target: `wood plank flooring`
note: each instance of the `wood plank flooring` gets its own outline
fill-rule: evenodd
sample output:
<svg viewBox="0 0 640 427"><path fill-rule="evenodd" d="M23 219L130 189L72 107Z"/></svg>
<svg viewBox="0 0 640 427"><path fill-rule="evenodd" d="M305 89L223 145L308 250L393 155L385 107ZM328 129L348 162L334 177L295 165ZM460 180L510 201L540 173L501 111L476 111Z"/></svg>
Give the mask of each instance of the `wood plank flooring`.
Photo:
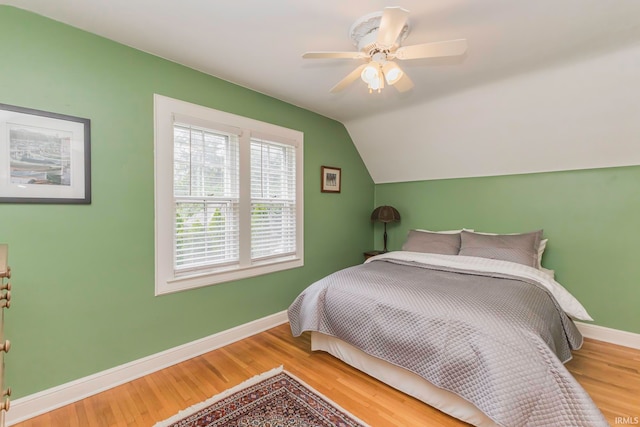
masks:
<svg viewBox="0 0 640 427"><path fill-rule="evenodd" d="M149 426L173 415L179 411L213 396L251 377L281 365L344 408L373 426L435 426L463 426L467 425L389 387L322 352L312 353L310 349L310 335L305 333L299 338L292 337L287 323L246 339L154 373L16 425L20 427L76 427ZM583 347L566 366L590 394L612 426L625 425L622 421L640 417L640 351L597 341L586 339Z"/></svg>

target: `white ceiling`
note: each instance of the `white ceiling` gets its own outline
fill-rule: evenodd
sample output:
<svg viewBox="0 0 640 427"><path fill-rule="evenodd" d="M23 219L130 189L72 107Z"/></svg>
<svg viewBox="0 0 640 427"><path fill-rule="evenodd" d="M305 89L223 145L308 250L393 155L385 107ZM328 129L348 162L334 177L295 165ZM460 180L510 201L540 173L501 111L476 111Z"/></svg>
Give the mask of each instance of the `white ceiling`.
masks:
<svg viewBox="0 0 640 427"><path fill-rule="evenodd" d="M394 4L377 0L180 0L0 0L0 4L17 6L187 66L343 122L375 183L511 174L640 164L637 137L640 132L638 92L640 69L640 0L397 0ZM397 5L409 10L410 31L403 46L463 38L469 42L465 56L399 62L416 86L403 94L388 86L379 94L369 94L366 85L359 79L337 95L328 91L362 62L358 60L302 60L304 51L356 51L348 32L359 17Z"/></svg>
<svg viewBox="0 0 640 427"><path fill-rule="evenodd" d="M403 0L392 3L375 0L332 0L312 1L290 0L243 0L227 1L193 0L170 1L148 0L0 0L4 4L14 5L207 73L343 122L422 103L461 90L560 62L573 60L640 40L640 0ZM328 50L349 51L356 49L348 35L351 25L362 15L381 10L388 6L400 6L410 11L410 33L403 45L416 44L462 38L468 39L469 50L463 57L403 61L401 65L416 85L409 93L399 93L393 88L385 88L381 94L369 94L364 83L359 80L339 94L330 94L329 90L358 64L360 60L302 60L303 52Z"/></svg>

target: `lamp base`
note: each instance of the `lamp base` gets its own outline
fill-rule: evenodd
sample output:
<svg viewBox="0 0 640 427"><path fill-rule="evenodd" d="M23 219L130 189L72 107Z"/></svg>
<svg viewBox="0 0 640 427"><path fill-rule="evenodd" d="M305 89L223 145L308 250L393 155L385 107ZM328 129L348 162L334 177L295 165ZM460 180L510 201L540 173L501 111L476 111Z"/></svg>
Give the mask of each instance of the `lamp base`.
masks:
<svg viewBox="0 0 640 427"><path fill-rule="evenodd" d="M388 252L387 247L387 233L386 228L387 224L385 221L384 226L384 233L383 237L384 245L383 253L384 253Z"/></svg>

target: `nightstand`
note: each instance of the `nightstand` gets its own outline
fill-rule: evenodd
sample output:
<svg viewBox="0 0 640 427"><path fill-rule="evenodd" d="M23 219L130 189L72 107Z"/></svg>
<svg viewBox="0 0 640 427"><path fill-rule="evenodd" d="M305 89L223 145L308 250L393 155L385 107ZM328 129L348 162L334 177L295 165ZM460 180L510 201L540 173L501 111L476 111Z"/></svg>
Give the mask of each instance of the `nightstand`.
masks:
<svg viewBox="0 0 640 427"><path fill-rule="evenodd" d="M373 251L368 251L363 253L365 262L368 258L384 253L384 251L372 250Z"/></svg>

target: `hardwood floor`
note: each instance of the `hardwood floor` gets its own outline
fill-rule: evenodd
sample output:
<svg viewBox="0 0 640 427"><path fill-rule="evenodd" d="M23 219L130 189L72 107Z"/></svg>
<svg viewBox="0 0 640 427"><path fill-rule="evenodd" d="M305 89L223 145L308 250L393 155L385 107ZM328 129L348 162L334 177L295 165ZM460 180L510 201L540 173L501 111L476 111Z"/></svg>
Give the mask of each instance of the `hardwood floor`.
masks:
<svg viewBox="0 0 640 427"><path fill-rule="evenodd" d="M16 425L20 427L63 427L150 426L249 378L280 365L346 409L372 426L462 426L467 425L436 410L365 375L323 352L314 353L310 352L310 335L306 334L299 338L292 337L287 323L254 336L173 366ZM633 417L640 417L640 351L610 344L586 339L583 347L566 366L589 393L612 425L624 425L625 419L615 417L632 417L625 420L633 422Z"/></svg>

